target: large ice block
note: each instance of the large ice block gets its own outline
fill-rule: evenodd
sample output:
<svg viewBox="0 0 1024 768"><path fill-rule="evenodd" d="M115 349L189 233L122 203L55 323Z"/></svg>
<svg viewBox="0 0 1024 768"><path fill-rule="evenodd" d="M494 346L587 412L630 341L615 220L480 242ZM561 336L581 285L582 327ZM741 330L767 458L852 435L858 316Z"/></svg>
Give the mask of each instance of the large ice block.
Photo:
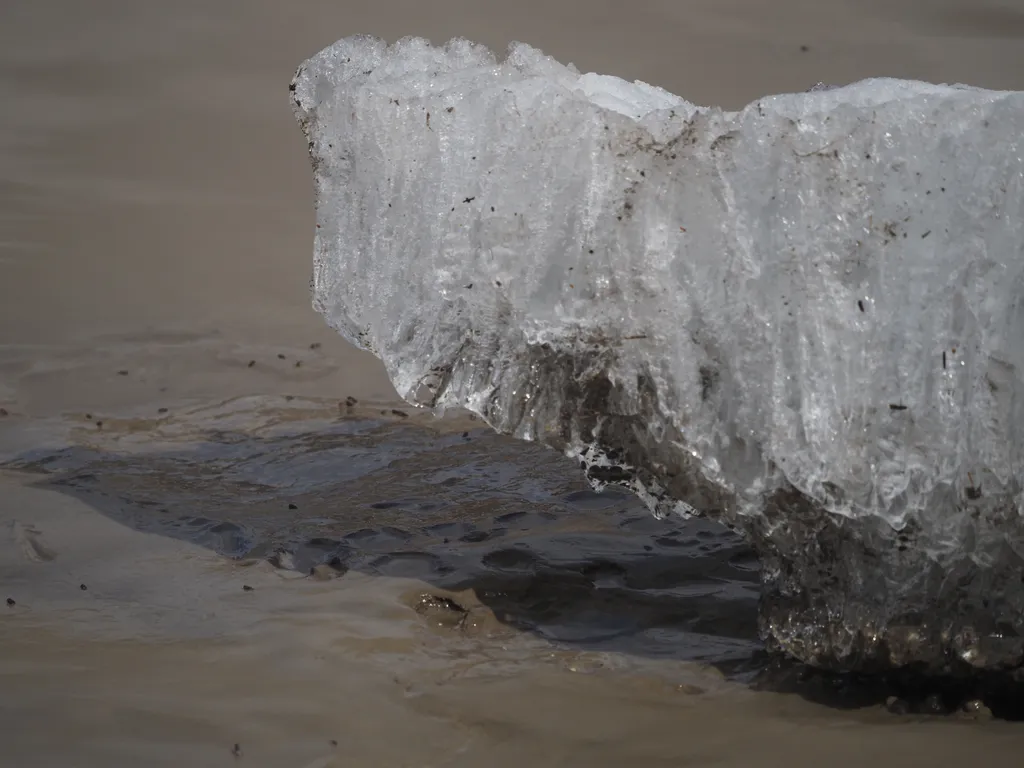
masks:
<svg viewBox="0 0 1024 768"><path fill-rule="evenodd" d="M513 45L504 61L464 39L437 48L418 38L386 43L359 36L342 40L302 64L291 86L296 113L309 142L317 191L313 302L333 328L382 359L399 393L410 402L432 407L465 406L502 432L547 444L577 458L595 486L616 482L634 489L656 513L706 514L742 531L763 561L762 629L771 644L813 664L850 669L918 663L934 671L1023 667L1024 607L1024 94L884 79L759 99L738 112L699 107L653 86L575 71L525 45Z"/></svg>

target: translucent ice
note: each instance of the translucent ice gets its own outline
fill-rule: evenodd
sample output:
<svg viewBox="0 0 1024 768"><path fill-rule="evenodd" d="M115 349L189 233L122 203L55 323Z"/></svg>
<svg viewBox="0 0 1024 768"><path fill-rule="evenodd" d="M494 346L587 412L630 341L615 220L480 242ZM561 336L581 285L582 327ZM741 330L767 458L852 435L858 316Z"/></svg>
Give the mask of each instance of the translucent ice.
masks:
<svg viewBox="0 0 1024 768"><path fill-rule="evenodd" d="M400 395L426 407L466 406L502 432L545 443L579 458L593 484L627 484L657 512L710 515L742 531L759 551L764 566L763 631L770 643L812 663L849 669L919 662L934 670L1022 667L1024 641L1024 94L884 79L761 99L736 113L698 107L653 86L575 71L524 45L513 45L504 61L466 40L438 47L414 38L394 44L360 36L342 40L301 65L292 86L295 110L309 141L316 186L314 305L344 337L381 357Z"/></svg>

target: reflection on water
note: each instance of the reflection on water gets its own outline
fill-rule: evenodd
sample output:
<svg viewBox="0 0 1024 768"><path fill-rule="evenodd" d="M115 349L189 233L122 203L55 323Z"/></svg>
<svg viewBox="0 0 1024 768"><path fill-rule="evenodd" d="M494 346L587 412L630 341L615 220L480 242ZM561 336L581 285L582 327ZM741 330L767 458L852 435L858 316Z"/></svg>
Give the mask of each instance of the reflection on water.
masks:
<svg viewBox="0 0 1024 768"><path fill-rule="evenodd" d="M138 530L185 539L241 561L268 561L276 567L317 578L334 578L351 571L419 579L440 590L471 593L503 622L563 645L586 650L617 651L644 658L700 659L732 667L745 666L761 648L756 638L757 563L749 549L734 534L705 521L657 520L632 496L613 487L600 494L589 490L572 462L544 448L495 435L477 422L438 421L388 408L293 398L245 398L210 407L158 413L154 417L103 421L83 416L70 432L72 447L24 456L7 466L45 474L44 484L79 498L110 517Z"/></svg>

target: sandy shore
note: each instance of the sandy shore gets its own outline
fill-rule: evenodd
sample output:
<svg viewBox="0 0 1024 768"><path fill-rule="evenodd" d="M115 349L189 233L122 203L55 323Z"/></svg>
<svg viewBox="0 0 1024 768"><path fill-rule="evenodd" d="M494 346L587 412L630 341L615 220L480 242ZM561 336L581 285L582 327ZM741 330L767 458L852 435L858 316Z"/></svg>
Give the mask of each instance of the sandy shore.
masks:
<svg viewBox="0 0 1024 768"><path fill-rule="evenodd" d="M448 472L407 419L379 364L332 334L308 305L314 210L305 148L287 99L287 83L300 61L343 35L469 37L498 48L522 39L577 67L655 83L698 103L738 107L762 94L883 75L1024 90L1024 1L968 0L694 0L498 2L385 0L375 3L157 0L13 0L0 18L0 304L0 459L21 471L0 470L0 602L0 695L0 764L15 766L436 766L759 765L763 766L964 765L976 758L1011 764L1024 749L1024 732L1016 724L893 716L876 706L846 712L780 694L756 693L710 666L675 657L585 648L497 620L499 601L460 591L455 625L417 607L446 582L402 558L403 568L368 565L306 575L255 556L259 542L295 540L285 500L302 504L303 541L386 540L405 515L419 527L402 545L405 555L432 535L483 547L486 537L538 535L547 518L514 517L537 505L579 512L569 533L584 541L590 500L548 466L542 482L523 472L535 459L502 442L475 453L457 440L483 440L466 421L442 429L444 451L464 450L465 471ZM274 442L275 430L294 422L301 405L308 434L332 430L329 447ZM220 539L162 533L148 521L165 506L205 522L175 527ZM656 530L629 552L677 546ZM248 557L224 556L229 519ZM396 487L415 474L420 485L388 491L373 473L386 470ZM335 468L351 473L350 485L326 483ZM83 491L97 467L105 483ZM448 548L456 572L464 550ZM450 513L454 534L437 528Z"/></svg>

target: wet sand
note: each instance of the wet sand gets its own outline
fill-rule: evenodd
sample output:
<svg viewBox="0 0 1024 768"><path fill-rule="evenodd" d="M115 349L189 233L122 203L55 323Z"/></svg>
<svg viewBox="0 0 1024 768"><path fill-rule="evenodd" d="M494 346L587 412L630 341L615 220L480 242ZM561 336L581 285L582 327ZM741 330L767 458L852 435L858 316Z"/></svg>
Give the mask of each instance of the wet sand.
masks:
<svg viewBox="0 0 1024 768"><path fill-rule="evenodd" d="M0 713L3 765L387 766L568 765L962 765L979 755L1010 764L1024 749L1021 726L997 720L890 714L882 691L820 705L803 696L752 689L765 664L756 636L757 565L741 541L705 522L655 521L628 495L589 493L572 464L545 450L500 438L458 413L438 423L399 404L379 364L332 334L309 306L313 214L310 170L287 97L287 82L302 59L347 34L466 36L500 49L518 38L578 67L652 82L699 103L738 107L759 95L881 75L1024 89L1024 2L741 0L523 3L398 1L360 5L308 0L286 6L264 1L16 1L4 9L0 46L0 374Z"/></svg>

